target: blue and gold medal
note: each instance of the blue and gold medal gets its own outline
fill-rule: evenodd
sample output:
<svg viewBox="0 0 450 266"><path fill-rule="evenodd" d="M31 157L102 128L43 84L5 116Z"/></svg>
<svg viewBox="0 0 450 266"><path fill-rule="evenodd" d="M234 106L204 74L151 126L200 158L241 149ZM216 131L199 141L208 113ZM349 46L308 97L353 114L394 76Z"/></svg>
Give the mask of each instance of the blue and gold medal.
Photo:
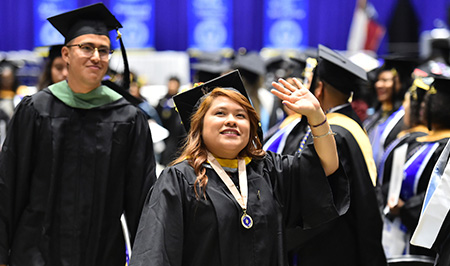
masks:
<svg viewBox="0 0 450 266"><path fill-rule="evenodd" d="M243 215L241 217L241 222L244 228L249 229L253 226L253 221L250 215L247 214L245 208L243 211Z"/></svg>

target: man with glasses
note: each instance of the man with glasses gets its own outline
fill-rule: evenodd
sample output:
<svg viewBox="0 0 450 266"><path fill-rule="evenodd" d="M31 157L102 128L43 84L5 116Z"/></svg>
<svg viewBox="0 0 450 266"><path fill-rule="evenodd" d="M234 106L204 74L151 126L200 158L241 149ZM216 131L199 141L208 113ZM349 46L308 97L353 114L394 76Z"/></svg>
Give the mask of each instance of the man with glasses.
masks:
<svg viewBox="0 0 450 266"><path fill-rule="evenodd" d="M134 239L143 203L151 186L156 179L152 140L146 116L111 88L101 84L107 70L111 51L110 30L121 28L120 24L103 4L95 4L49 18L50 23L66 38L61 52L68 69L68 79L54 84L35 94L24 98L17 108L9 126L9 130L0 157L0 265L34 266L43 265L125 265L125 239L120 216L125 216L131 243Z"/></svg>

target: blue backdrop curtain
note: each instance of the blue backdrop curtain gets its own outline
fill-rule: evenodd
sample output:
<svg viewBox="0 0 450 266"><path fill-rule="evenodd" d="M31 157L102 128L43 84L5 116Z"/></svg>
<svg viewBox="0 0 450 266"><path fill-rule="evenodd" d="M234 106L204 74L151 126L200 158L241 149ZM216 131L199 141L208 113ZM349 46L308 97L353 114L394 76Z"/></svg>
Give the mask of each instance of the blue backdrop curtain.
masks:
<svg viewBox="0 0 450 266"><path fill-rule="evenodd" d="M335 49L342 50L346 49L347 40L356 0L311 0L309 4L309 45L315 47L319 42ZM31 0L0 0L0 34L0 51L23 50L30 50L34 49L33 36L33 5ZM187 49L188 42L187 29L187 0L155 0L155 50L170 50L183 51ZM245 47L249 50L261 50L263 41L263 0L233 0L234 23L233 48ZM435 0L431 1L421 0L411 0L420 23L419 32L434 28L434 19L440 19L447 22L447 10L450 0ZM382 25L387 25L391 17L391 12L396 2L392 0L369 0L375 7L379 15L378 20ZM379 55L387 52L387 41L385 37L378 51ZM98 2L94 0L78 0L78 7ZM108 6L110 1L102 1Z"/></svg>

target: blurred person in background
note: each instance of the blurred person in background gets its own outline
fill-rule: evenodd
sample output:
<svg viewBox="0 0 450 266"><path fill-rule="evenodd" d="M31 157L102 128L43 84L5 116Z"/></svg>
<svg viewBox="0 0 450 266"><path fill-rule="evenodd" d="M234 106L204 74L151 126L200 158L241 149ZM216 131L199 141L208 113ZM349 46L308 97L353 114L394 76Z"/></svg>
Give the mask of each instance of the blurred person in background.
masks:
<svg viewBox="0 0 450 266"><path fill-rule="evenodd" d="M158 124L162 126L162 122L156 110L147 100L141 93L140 90L142 86L142 82L139 78L134 72L130 72L130 86L129 91L131 95L138 99L142 101L138 106L148 117L148 118L153 120Z"/></svg>
<svg viewBox="0 0 450 266"><path fill-rule="evenodd" d="M242 78L246 89L248 90L249 96L255 109L261 118L261 127L264 134L268 132L270 128L283 120L285 115L283 109L279 100L274 97L264 85L266 70L264 62L259 53L255 52L247 52L242 49L236 54L232 64L232 69L238 69Z"/></svg>
<svg viewBox="0 0 450 266"><path fill-rule="evenodd" d="M396 54L385 56L385 61L382 66L372 71L372 75L375 77L373 81L373 86L376 96L374 113L369 115L363 123L364 127L368 133L372 146L374 159L377 166L379 165L382 156L386 148L392 141L396 139L398 133L404 129L403 121L404 111L402 104L405 92L408 90L412 83L411 75L414 69L417 65L417 61L412 57Z"/></svg>
<svg viewBox="0 0 450 266"><path fill-rule="evenodd" d="M55 83L57 83L67 78L68 71L66 62L62 59L61 50L64 45L55 45L50 47L48 56L45 60L45 64L44 69L39 79L39 84L38 82L37 88L39 91Z"/></svg>
<svg viewBox="0 0 450 266"><path fill-rule="evenodd" d="M433 78L427 75L425 76L417 76L412 86L405 95L403 105L405 111L404 120L405 129L399 133L397 137L386 149L384 153L378 169L378 179L380 207L384 215L383 244L387 257L392 257L401 255L405 252L406 240L406 231L404 227L398 226L401 222L400 217L398 217L397 209L393 209L393 213L390 212L390 207L396 206L398 201L404 202L399 197L401 192L399 184L403 181L403 171L399 170L405 168L406 158L406 154L409 145L415 143L417 138L428 135L428 130L424 120L421 117L422 104L426 93L430 88ZM422 72L419 68L415 72Z"/></svg>
<svg viewBox="0 0 450 266"><path fill-rule="evenodd" d="M416 138L406 146L402 158L404 162L402 166L398 167L393 165L391 169L400 168L402 171L399 176L395 175L391 175L390 186L392 187L395 182L398 182L399 190L394 201L390 192L387 199L388 216L393 220L398 217L399 223L395 224L398 232L403 232L402 236L403 246L396 247L396 251L405 254L435 256L435 251L410 244L410 239L412 234L416 228L419 218L424 200L427 187L434 167L445 146L450 138L450 104L450 79L443 76L434 76L434 80L430 88L426 93L421 110L421 118L428 128L430 134Z"/></svg>
<svg viewBox="0 0 450 266"><path fill-rule="evenodd" d="M162 126L169 131L169 135L164 141L165 145L165 149L161 152L159 162L161 165L166 166L175 159L176 159L179 154L179 149L183 144L184 137L186 133L176 110L174 105L173 98L179 91L180 85L180 81L178 77L173 76L168 79L167 86L168 90L166 95L161 99L156 107L157 112L162 122Z"/></svg>
<svg viewBox="0 0 450 266"><path fill-rule="evenodd" d="M0 62L0 109L4 111L10 119L14 112L15 105L14 100L17 90L19 86L19 81L17 75L17 66L11 62L7 61L8 60L4 60Z"/></svg>

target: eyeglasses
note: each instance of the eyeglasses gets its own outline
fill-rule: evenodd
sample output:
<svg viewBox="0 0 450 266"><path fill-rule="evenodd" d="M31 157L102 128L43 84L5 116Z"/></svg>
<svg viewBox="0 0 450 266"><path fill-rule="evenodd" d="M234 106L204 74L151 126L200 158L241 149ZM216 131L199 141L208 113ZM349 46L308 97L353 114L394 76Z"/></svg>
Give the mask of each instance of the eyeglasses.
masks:
<svg viewBox="0 0 450 266"><path fill-rule="evenodd" d="M101 47L99 48L95 47L91 44L85 43L80 44L66 45L68 47L72 47L76 46L80 48L82 52L85 57L92 57L94 53L94 52L96 49L98 53L100 58L103 60L109 60L114 50L105 47Z"/></svg>

